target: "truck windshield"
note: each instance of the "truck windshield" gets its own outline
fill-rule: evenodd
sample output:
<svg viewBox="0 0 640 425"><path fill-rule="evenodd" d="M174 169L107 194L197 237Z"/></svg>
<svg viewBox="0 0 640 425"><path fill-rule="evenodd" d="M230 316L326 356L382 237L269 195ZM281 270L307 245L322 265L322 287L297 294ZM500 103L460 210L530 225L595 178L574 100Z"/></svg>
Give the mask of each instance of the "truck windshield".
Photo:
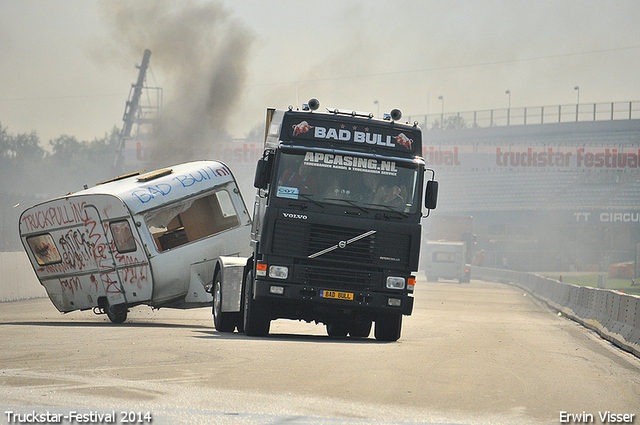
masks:
<svg viewBox="0 0 640 425"><path fill-rule="evenodd" d="M280 198L307 200L317 203L345 205L346 204L363 209L389 210L405 213L413 213L419 211L418 173L420 169L418 164L343 154L307 151L299 154L281 152L278 169L275 195Z"/></svg>

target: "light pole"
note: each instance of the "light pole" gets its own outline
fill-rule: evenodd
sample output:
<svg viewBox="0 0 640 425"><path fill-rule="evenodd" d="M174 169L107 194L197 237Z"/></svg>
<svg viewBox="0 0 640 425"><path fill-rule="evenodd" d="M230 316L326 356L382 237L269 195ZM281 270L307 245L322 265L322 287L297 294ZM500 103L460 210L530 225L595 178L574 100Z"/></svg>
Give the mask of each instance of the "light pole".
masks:
<svg viewBox="0 0 640 425"><path fill-rule="evenodd" d="M376 106L377 104L377 114L376 116L378 119L379 115L379 104L378 100L376 100L373 102Z"/></svg>
<svg viewBox="0 0 640 425"><path fill-rule="evenodd" d="M441 99L441 129L444 129L444 99L442 95L441 94L438 98L440 101Z"/></svg>
<svg viewBox="0 0 640 425"><path fill-rule="evenodd" d="M579 104L580 90L579 86L575 85L574 90L576 90L577 94L576 107L576 121L578 121L579 111Z"/></svg>
<svg viewBox="0 0 640 425"><path fill-rule="evenodd" d="M511 93L509 89L508 88L505 92L508 96L508 105L507 122L508 127L510 123L510 111L511 97Z"/></svg>

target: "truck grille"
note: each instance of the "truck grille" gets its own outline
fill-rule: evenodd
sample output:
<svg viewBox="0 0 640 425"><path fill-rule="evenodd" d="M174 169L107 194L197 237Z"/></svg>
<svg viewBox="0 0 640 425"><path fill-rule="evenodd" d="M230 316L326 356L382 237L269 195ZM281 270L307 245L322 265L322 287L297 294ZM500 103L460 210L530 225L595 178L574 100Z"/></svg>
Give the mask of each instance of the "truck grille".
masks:
<svg viewBox="0 0 640 425"><path fill-rule="evenodd" d="M375 285L379 287L382 283L382 272L377 269L368 271L362 270L348 270L338 267L333 267L326 265L321 266L313 265L302 262L294 267L294 277L295 281L305 285L354 290L361 290L371 288Z"/></svg>
<svg viewBox="0 0 640 425"><path fill-rule="evenodd" d="M361 235L368 230L348 228L287 220L276 220L274 229L272 250L274 254L284 255L299 258L304 258L307 262L309 256L334 246L341 241L346 241ZM409 256L411 239L410 235L400 235L383 231L378 231L373 234L351 243L342 248L337 248L316 257L318 261L339 263L344 262L361 265L376 265L380 267L407 268L409 263Z"/></svg>

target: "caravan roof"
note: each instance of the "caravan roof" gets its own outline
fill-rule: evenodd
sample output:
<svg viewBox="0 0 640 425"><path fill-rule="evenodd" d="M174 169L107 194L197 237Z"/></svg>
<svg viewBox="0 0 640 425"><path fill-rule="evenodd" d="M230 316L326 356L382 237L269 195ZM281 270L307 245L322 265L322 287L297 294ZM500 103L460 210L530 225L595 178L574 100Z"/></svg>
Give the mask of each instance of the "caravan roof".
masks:
<svg viewBox="0 0 640 425"><path fill-rule="evenodd" d="M90 188L74 193L73 195L107 194L119 197L134 214L139 213L170 202L234 181L231 171L224 163L217 161L197 161L177 165L150 172L121 177L102 183Z"/></svg>

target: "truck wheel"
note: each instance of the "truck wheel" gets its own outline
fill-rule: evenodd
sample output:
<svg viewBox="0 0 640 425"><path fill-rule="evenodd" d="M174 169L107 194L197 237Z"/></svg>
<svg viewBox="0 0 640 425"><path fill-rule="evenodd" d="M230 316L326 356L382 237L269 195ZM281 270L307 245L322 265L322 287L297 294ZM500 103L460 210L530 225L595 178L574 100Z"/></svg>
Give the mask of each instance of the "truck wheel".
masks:
<svg viewBox="0 0 640 425"><path fill-rule="evenodd" d="M396 341L400 338L402 323L402 314L390 314L381 316L376 320L374 333L377 341Z"/></svg>
<svg viewBox="0 0 640 425"><path fill-rule="evenodd" d="M127 317L128 309L126 305L127 304L109 305L107 302L104 310L111 322L115 324L120 324L125 322Z"/></svg>
<svg viewBox="0 0 640 425"><path fill-rule="evenodd" d="M262 302L258 301L253 298L253 273L250 271L246 278L244 295L244 331L247 336L264 336L268 335L270 326L270 320L267 308Z"/></svg>
<svg viewBox="0 0 640 425"><path fill-rule="evenodd" d="M235 318L233 313L223 313L222 309L221 273L217 273L214 279L213 306L212 311L214 323L216 330L220 332L233 332L236 326Z"/></svg>
<svg viewBox="0 0 640 425"><path fill-rule="evenodd" d="M372 324L372 320L356 320L351 326L349 333L351 337L356 338L367 338L371 332Z"/></svg>
<svg viewBox="0 0 640 425"><path fill-rule="evenodd" d="M341 320L336 320L330 322L326 324L326 328L328 336L334 338L346 338L349 331L349 326L348 322Z"/></svg>

